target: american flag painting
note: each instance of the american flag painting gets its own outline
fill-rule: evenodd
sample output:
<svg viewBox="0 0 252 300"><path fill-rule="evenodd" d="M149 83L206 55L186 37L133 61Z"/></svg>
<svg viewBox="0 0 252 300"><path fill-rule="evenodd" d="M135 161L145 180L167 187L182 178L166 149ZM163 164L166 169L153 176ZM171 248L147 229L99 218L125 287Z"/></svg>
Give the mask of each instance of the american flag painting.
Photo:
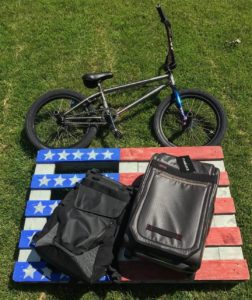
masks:
<svg viewBox="0 0 252 300"><path fill-rule="evenodd" d="M158 282L163 283L204 282L243 281L249 279L248 265L243 256L241 234L236 222L234 200L230 194L228 174L225 169L223 152L221 147L181 147L123 148L98 148L76 149L51 149L38 151L35 171L31 180L29 197L27 201L24 216L25 220L18 244L19 254L14 267L13 278L14 282L45 283L68 283L71 279L67 275L51 269L38 255L31 244L34 234L42 229L47 220L63 198L64 194L85 177L85 172L91 167L99 168L104 175L128 185L132 184L134 180L144 173L150 159L156 153L167 153L171 155L181 156L188 155L193 159L210 162L219 168L221 173L217 195L215 202L214 215L209 233L206 241L201 268L196 273L194 277L188 278L181 274L134 257L130 260L124 257L123 247L118 256L119 265L122 276L121 282ZM107 282L111 280L108 276L101 277L99 282Z"/></svg>

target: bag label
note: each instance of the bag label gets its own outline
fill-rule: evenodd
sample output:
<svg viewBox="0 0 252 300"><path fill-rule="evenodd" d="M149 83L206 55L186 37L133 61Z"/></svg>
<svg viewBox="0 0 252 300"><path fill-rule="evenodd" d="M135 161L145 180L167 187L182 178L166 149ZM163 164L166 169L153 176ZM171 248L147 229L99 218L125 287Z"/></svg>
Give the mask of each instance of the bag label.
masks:
<svg viewBox="0 0 252 300"><path fill-rule="evenodd" d="M182 235L177 233L176 233L163 229L157 227L149 224L148 225L147 223L146 230L157 233L159 234L167 237L176 239L181 241L182 239Z"/></svg>
<svg viewBox="0 0 252 300"><path fill-rule="evenodd" d="M182 157L177 157L177 163L179 167L181 172L190 173L195 172L195 169L191 160L189 156L180 156Z"/></svg>

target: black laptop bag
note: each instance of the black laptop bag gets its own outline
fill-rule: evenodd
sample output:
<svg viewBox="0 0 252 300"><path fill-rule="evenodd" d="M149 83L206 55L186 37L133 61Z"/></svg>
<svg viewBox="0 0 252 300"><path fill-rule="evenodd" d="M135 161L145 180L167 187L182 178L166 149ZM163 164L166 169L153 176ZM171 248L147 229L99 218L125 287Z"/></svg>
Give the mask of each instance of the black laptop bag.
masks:
<svg viewBox="0 0 252 300"><path fill-rule="evenodd" d="M127 224L124 217L125 213L130 206L132 195L132 189L93 171L89 171L85 179L74 189L70 191L56 209L45 225L42 231L36 234L33 238L32 243L39 255L51 266L75 279L92 283L96 282L103 276L110 275L110 279L118 279L119 275L113 265L113 261L119 245ZM125 224L124 231L121 224Z"/></svg>
<svg viewBox="0 0 252 300"><path fill-rule="evenodd" d="M124 255L129 256L136 255L176 270L188 273L194 273L200 266L202 258L205 240L209 229L213 214L214 206L214 202L217 190L219 175L219 170L214 165L191 160L189 156L181 157L177 157L165 154L155 154L150 162L144 175L134 203L131 216L125 236L126 250Z"/></svg>

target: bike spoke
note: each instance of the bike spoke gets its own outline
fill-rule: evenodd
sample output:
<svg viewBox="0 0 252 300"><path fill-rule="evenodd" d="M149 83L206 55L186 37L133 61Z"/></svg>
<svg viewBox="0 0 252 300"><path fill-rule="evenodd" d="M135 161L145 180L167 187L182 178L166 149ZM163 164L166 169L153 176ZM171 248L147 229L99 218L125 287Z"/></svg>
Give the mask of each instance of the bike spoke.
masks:
<svg viewBox="0 0 252 300"><path fill-rule="evenodd" d="M180 115L174 102L171 104L163 116L161 126L164 134L168 141L174 144L179 146L183 146L204 145L211 141L215 134L217 129L218 123L216 116L214 112L207 102L197 98L184 98L182 100L184 110L187 115L190 111L188 122L185 126L182 123Z"/></svg>
<svg viewBox="0 0 252 300"><path fill-rule="evenodd" d="M82 138L85 133L89 128L89 125L83 126L69 126L64 124L63 113L69 109L74 100L75 99L67 99L63 98L61 99L56 99L50 102L43 106L37 114L36 119L34 122L35 130L38 137L41 142L48 147L56 148L59 147L71 147L79 142ZM68 116L73 118L77 116L89 116L88 112L83 105L72 111Z"/></svg>
<svg viewBox="0 0 252 300"><path fill-rule="evenodd" d="M202 101L197 111L194 115L196 117L198 114L203 104L203 103Z"/></svg>

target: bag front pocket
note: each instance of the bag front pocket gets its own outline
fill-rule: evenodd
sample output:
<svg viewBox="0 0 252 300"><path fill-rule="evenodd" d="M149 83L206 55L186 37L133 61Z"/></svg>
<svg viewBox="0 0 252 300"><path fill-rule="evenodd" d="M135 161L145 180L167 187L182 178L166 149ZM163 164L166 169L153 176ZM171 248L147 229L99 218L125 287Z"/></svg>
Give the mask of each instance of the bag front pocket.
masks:
<svg viewBox="0 0 252 300"><path fill-rule="evenodd" d="M145 201L139 212L139 218L137 222L137 232L141 237L159 245L164 248L177 251L181 250L181 253L189 253L197 243L198 234L201 229L200 225L204 216L204 212L207 206L204 200L208 193L209 183L202 183L178 177L162 172L157 172L153 178L152 182L145 194Z"/></svg>
<svg viewBox="0 0 252 300"><path fill-rule="evenodd" d="M63 213L64 215L61 214L59 218L60 220L59 229L57 235L58 242L71 251L79 252L90 249L96 246L102 242L102 238L107 229L111 228L111 226L115 226L115 222L113 219L83 211L72 207L69 211L64 210Z"/></svg>

